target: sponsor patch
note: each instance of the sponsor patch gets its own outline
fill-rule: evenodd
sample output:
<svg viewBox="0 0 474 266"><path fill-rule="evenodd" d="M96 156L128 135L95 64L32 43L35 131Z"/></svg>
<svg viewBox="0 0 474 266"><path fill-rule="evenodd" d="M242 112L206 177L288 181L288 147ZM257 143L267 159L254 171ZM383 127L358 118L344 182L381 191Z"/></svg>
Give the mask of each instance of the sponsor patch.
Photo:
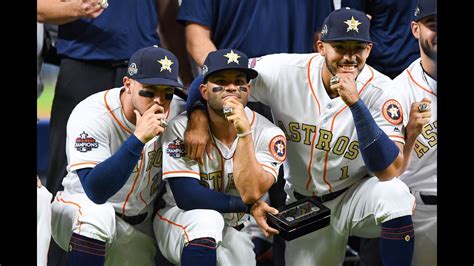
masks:
<svg viewBox="0 0 474 266"><path fill-rule="evenodd" d="M402 109L400 103L394 99L390 99L385 102L382 108L382 111L383 115L387 121L394 125L398 125L403 122L402 121L403 116Z"/></svg>
<svg viewBox="0 0 474 266"><path fill-rule="evenodd" d="M178 138L173 141L169 143L168 143L166 151L169 156L176 159L179 158L184 157L186 154L185 150L184 143L181 139Z"/></svg>
<svg viewBox="0 0 474 266"><path fill-rule="evenodd" d="M84 152L91 151L93 147L94 148L98 148L99 147L99 143L92 137L88 137L88 135L84 130L80 135L80 136L76 138L75 145L74 147L80 152Z"/></svg>
<svg viewBox="0 0 474 266"><path fill-rule="evenodd" d="M275 137L270 141L269 148L270 152L274 158L278 160L279 161L284 161L286 158L286 137L280 135Z"/></svg>

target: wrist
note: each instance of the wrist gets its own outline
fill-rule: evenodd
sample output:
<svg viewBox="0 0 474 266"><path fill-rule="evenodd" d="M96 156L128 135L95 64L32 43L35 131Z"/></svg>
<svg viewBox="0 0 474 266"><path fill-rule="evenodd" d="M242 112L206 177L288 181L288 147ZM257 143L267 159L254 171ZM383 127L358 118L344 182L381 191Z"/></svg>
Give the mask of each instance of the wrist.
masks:
<svg viewBox="0 0 474 266"><path fill-rule="evenodd" d="M256 203L252 203L250 204L246 204L247 208L247 209L246 213L249 214L251 214L252 209L255 204Z"/></svg>
<svg viewBox="0 0 474 266"><path fill-rule="evenodd" d="M253 129L251 130L249 130L242 133L238 133L237 136L238 137L240 138L248 136L252 134L253 133Z"/></svg>
<svg viewBox="0 0 474 266"><path fill-rule="evenodd" d="M146 142L146 141L143 136L140 136L142 135L136 133L135 131L133 135L143 144L147 143Z"/></svg>

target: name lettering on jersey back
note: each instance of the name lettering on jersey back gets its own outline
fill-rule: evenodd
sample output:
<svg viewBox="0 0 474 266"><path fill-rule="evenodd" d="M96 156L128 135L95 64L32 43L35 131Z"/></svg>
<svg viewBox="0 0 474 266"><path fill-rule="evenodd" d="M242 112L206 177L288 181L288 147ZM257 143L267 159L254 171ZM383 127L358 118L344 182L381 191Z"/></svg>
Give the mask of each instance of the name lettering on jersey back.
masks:
<svg viewBox="0 0 474 266"><path fill-rule="evenodd" d="M430 149L437 145L437 121L433 122L425 125L423 128L421 133L417 138L414 145L414 150L418 158L420 158L424 156ZM421 141L424 140L426 141Z"/></svg>
<svg viewBox="0 0 474 266"><path fill-rule="evenodd" d="M306 145L311 145L312 142L315 142L315 148L324 151L332 151L336 155L343 156L348 159L353 160L359 155L359 142L355 140L351 141L348 136L339 136L331 147L331 143L334 137L331 131L321 128L318 130L316 126L302 123L302 124L295 122L290 122L288 125L288 131L282 121L277 121L278 125L283 131L288 141L297 142L297 143L302 142ZM314 134L317 134L317 139L313 140L315 136Z"/></svg>

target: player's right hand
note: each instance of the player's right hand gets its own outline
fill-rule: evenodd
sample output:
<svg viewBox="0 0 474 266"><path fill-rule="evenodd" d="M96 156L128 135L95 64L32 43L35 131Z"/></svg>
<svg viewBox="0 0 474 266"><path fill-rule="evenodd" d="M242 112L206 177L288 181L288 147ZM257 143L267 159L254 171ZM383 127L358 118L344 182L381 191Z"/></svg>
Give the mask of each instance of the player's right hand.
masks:
<svg viewBox="0 0 474 266"><path fill-rule="evenodd" d="M236 99L238 98L228 98L223 101L223 106L227 106L231 107L232 113L226 116L226 119L231 123L232 123L238 134L241 134L247 132L251 130L251 127L244 110L244 106Z"/></svg>
<svg viewBox="0 0 474 266"><path fill-rule="evenodd" d="M212 144L209 133L208 126L208 119L207 115L204 111L200 110L195 110L191 115L186 129L184 133L184 142L186 153L186 155L189 159L198 161L201 164L203 164L206 151L209 155L211 160L212 160L211 152Z"/></svg>
<svg viewBox="0 0 474 266"><path fill-rule="evenodd" d="M357 87L354 74L350 73L338 73L337 75L339 78L339 82L330 85L332 91L333 90L337 91L342 100L346 103L347 106L350 106L355 103L359 99L359 95L357 91Z"/></svg>
<svg viewBox="0 0 474 266"><path fill-rule="evenodd" d="M268 237L277 234L279 234L279 231L269 226L267 222L267 213L278 214L278 210L270 206L264 201L260 200L253 204L251 209L251 213L255 220L257 224L267 238Z"/></svg>
<svg viewBox="0 0 474 266"><path fill-rule="evenodd" d="M78 17L91 18L95 18L99 16L104 10L101 5L101 0L70 0L72 1L68 1L73 5L73 8L78 15Z"/></svg>
<svg viewBox="0 0 474 266"><path fill-rule="evenodd" d="M138 110L134 110L136 117L136 126L134 134L142 143L146 143L154 137L160 134L164 131L164 127L161 124L161 119L166 118L164 112L164 108L158 104L154 104L152 107L147 110L141 115Z"/></svg>
<svg viewBox="0 0 474 266"><path fill-rule="evenodd" d="M423 98L420 102L416 102L412 103L410 110L409 119L406 129L406 137L408 138L410 137L415 138L421 133L424 126L430 122L432 114L430 106L432 102L427 98ZM420 110L420 105L427 104L429 108L426 110Z"/></svg>

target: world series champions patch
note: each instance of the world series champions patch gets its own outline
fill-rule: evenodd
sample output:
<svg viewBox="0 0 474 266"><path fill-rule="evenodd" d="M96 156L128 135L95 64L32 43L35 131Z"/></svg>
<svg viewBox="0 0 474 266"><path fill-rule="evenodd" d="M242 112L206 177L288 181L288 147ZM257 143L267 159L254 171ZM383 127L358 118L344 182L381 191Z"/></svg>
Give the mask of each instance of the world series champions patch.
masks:
<svg viewBox="0 0 474 266"><path fill-rule="evenodd" d="M389 122L394 125L399 125L403 120L403 114L401 106L399 102L393 99L389 99L391 100L388 100L383 104L382 111L384 118Z"/></svg>
<svg viewBox="0 0 474 266"><path fill-rule="evenodd" d="M280 135L275 137L270 141L269 148L270 152L274 158L281 162L285 160L286 158L286 138Z"/></svg>
<svg viewBox="0 0 474 266"><path fill-rule="evenodd" d="M166 151L169 156L176 159L183 157L186 155L184 144L184 142L180 139L178 138L173 141L169 143L168 143Z"/></svg>
<svg viewBox="0 0 474 266"><path fill-rule="evenodd" d="M93 147L94 148L98 148L99 147L99 143L92 137L87 137L90 135L83 131L80 135L80 136L76 138L74 147L80 152L84 152L91 151Z"/></svg>

